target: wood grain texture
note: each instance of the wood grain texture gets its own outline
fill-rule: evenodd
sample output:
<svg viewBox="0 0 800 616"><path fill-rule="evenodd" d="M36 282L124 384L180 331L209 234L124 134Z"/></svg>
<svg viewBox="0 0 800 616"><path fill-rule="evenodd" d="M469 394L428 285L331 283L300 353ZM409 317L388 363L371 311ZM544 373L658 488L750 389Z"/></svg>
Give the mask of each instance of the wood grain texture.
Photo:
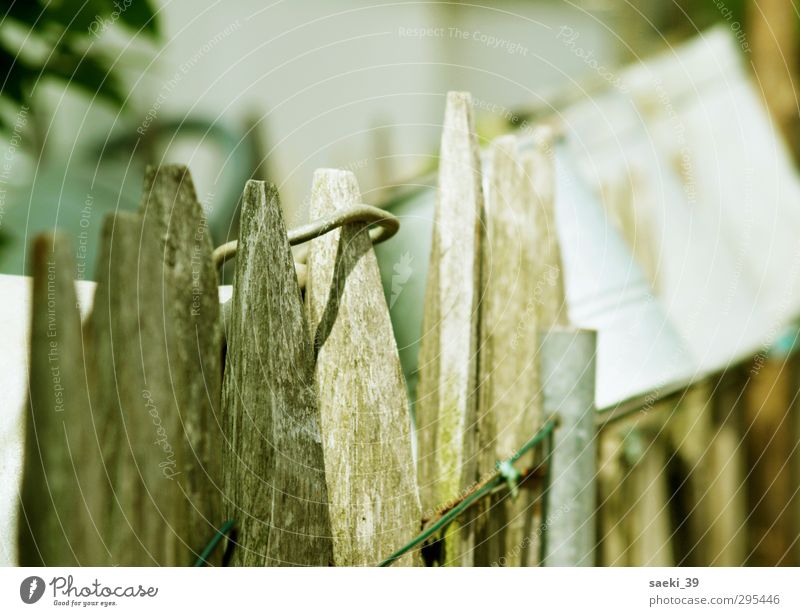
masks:
<svg viewBox="0 0 800 616"><path fill-rule="evenodd" d="M228 516L238 520L240 530L232 564L247 566L276 565L333 565L333 551L317 395L314 382L314 355L276 188L251 180L245 187L227 345L223 393L225 416L224 483Z"/></svg>
<svg viewBox="0 0 800 616"><path fill-rule="evenodd" d="M439 351L439 327L441 319L439 285L439 268L432 265L440 261L440 251L437 233L433 232L425 292L417 371L418 379L414 409L417 441L417 473L423 519L430 519L444 503L439 503L438 490L438 479L436 455L437 443L437 424L439 404L439 376L440 372Z"/></svg>
<svg viewBox="0 0 800 616"><path fill-rule="evenodd" d="M406 390L376 259L365 225L350 224L312 241L308 257L307 310L316 353L316 373L336 566L375 565L415 536L420 531L420 504L411 447L410 420ZM317 170L312 191L311 217L318 218L360 202L361 196L354 174L339 170ZM400 565L417 564L419 557L410 552L400 559Z"/></svg>
<svg viewBox="0 0 800 616"><path fill-rule="evenodd" d="M220 413L222 328L217 287L217 276L212 260L213 248L204 211L198 200L188 169L180 164L148 169L145 181L145 198L140 209L143 220L143 268L139 280L139 296L155 292L161 308L153 333L157 337L157 347L166 359L167 372L158 378L164 378L165 403L175 408L174 426L179 463L175 470L180 476L179 485L184 494L177 498L176 531L184 544L177 546L176 563L185 564L194 559L222 524L221 477L222 422ZM151 254L147 242L157 240ZM148 378L154 379L154 371L148 371Z"/></svg>
<svg viewBox="0 0 800 616"><path fill-rule="evenodd" d="M420 440L420 484L424 486L424 510L434 509L457 498L476 481L477 429L476 425L477 379L478 309L480 282L480 227L483 216L483 200L478 142L475 132L471 98L467 93L450 92L448 96L441 145L438 185L431 258L429 268L420 355L420 395L416 406L418 421L422 434ZM452 524L447 534L444 559L447 564L467 566L473 563L474 527L469 520L471 513L466 513L460 523Z"/></svg>
<svg viewBox="0 0 800 616"><path fill-rule="evenodd" d="M211 245L205 219L185 167L169 166L148 170L140 213L121 213L107 219L103 227L95 304L87 329L93 345L90 378L95 388L95 425L104 463L107 495L98 494L99 506L107 511L106 540L108 555L106 565L190 565L222 523L219 452L223 440L218 417L220 400L222 335L215 274L211 262Z"/></svg>
<svg viewBox="0 0 800 616"><path fill-rule="evenodd" d="M542 424L541 401L539 397L539 368L537 360L539 302L546 283L543 279L536 227L539 223L536 198L532 181L521 161L516 137L497 138L491 145L486 163L487 183L485 236L482 240L482 293L480 321L478 433L479 437L478 476L494 472L496 462L510 457ZM538 556L538 534L533 531L538 491L525 489L515 501L506 492L484 502L476 524L476 564L491 564L499 562L512 566L527 564ZM519 462L520 467L532 467L535 457L532 453Z"/></svg>
<svg viewBox="0 0 800 616"><path fill-rule="evenodd" d="M19 562L21 566L71 566L86 564L95 542L91 542L92 511L84 496L96 488L82 468L90 462L83 452L90 435L91 413L84 364L80 316L73 279L75 268L69 243L65 238L51 233L39 236L33 241L32 262L33 281L30 367L29 376L30 393L26 429L19 521Z"/></svg>
<svg viewBox="0 0 800 616"><path fill-rule="evenodd" d="M536 132L533 148L527 149L521 154L522 164L526 172L526 176L532 185L536 199L535 203L536 221L534 228L536 235L535 245L539 261L540 291L537 295L537 303L539 307L539 330L546 330L554 326L565 326L569 324L564 283L564 274L556 224L555 207L556 180L554 154L554 142L556 138L551 129L542 127Z"/></svg>
<svg viewBox="0 0 800 616"><path fill-rule="evenodd" d="M141 335L139 323L137 272L142 224L139 214L125 212L107 216L102 227L97 276L98 281L92 313L86 326L92 343L89 366L89 373L93 388L94 425L102 455L105 478L95 493L99 508L105 512L100 531L108 550L104 565L154 565L162 555L154 553L162 539L160 531L148 524L147 515L161 520L161 512L152 510L152 502L143 485L138 461L156 457L152 443L157 440L156 426L151 422L142 394L144 388L142 370ZM163 417L157 413L159 423Z"/></svg>

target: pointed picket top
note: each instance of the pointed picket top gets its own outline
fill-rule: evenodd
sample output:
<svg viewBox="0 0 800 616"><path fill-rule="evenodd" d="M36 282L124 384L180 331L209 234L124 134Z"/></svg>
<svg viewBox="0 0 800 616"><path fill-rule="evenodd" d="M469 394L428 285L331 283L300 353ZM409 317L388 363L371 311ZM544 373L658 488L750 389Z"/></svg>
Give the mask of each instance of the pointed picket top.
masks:
<svg viewBox="0 0 800 616"><path fill-rule="evenodd" d="M72 566L89 564L98 538L91 532L94 514L84 497L97 487L85 470L94 467L85 454L86 446L94 436L90 431L91 411L85 377L80 314L74 284L75 265L69 242L58 234L48 233L37 237L33 243L33 278L29 389L19 520L19 564L23 566Z"/></svg>
<svg viewBox="0 0 800 616"><path fill-rule="evenodd" d="M303 565L326 566L333 563L333 555L318 406L314 385L314 356L276 187L257 181L248 181L244 191L239 241L227 334L227 351L223 390L223 401L227 440L224 445L224 487L228 517L238 520L239 532L232 564L248 566L273 565Z"/></svg>
<svg viewBox="0 0 800 616"><path fill-rule="evenodd" d="M144 199L139 212L143 218L142 247L154 241L153 250L143 250L143 260L151 269L144 277L145 284L140 286L140 293L153 293L163 309L164 318L157 319L164 331L173 330L169 335L160 335L159 340L169 368L169 377L177 408L176 427L184 437L182 444L185 454L182 486L186 492L186 502L179 506L186 508L186 537L190 538L186 558L197 555L222 523L220 445L223 439L220 406L222 379L222 328L217 286L218 281L212 258L213 247L204 210L198 200L190 173L183 164L148 168L145 176Z"/></svg>
<svg viewBox="0 0 800 616"><path fill-rule="evenodd" d="M536 215L536 223L534 227L537 235L536 243L537 257L540 263L541 293L537 301L540 305L540 328L545 329L555 326L563 326L569 323L564 282L564 277L555 212L556 177L555 166L555 144L556 136L552 128L539 126L531 139L532 147L525 149L522 153L522 163L535 192Z"/></svg>
<svg viewBox="0 0 800 616"><path fill-rule="evenodd" d="M522 162L515 136L497 138L489 148L485 162L486 220L482 249L482 295L480 315L480 358L478 422L479 430L478 477L493 472L496 462L511 457L530 435L535 433L542 424L541 400L539 394L539 368L537 358L539 305L545 286L537 226L540 222L533 182ZM532 527L537 493L527 490L514 502L504 494L490 507L484 502L479 520L476 542L481 547L475 559L482 564L500 562L513 566L537 561L538 549L536 540L525 541L526 529ZM522 466L533 466L534 456L527 456Z"/></svg>
<svg viewBox="0 0 800 616"><path fill-rule="evenodd" d="M365 225L348 224L311 242L308 260L307 310L316 353L316 381L319 401L336 565L375 565L401 547L419 532L420 506L412 454L407 394L376 258ZM361 196L354 174L346 171L325 169L315 172L310 217L318 218L360 202ZM414 564L419 558L409 553L397 561L404 565Z"/></svg>
<svg viewBox="0 0 800 616"><path fill-rule="evenodd" d="M441 145L437 198L420 355L420 381L417 405L417 424L420 430L420 484L424 486L424 511L432 511L458 497L464 489L475 482L476 424L477 309L480 291L480 238L483 201L478 141L475 133L471 97L468 93L450 92L448 96ZM445 558L449 564L471 564L472 535L468 523L461 530L455 525L449 530Z"/></svg>

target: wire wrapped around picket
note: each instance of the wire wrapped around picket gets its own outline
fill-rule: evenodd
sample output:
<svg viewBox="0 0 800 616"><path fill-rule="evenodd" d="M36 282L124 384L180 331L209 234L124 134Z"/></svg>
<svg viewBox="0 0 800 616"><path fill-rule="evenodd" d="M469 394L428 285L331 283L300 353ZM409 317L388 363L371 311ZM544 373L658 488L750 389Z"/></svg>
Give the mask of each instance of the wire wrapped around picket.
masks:
<svg viewBox="0 0 800 616"><path fill-rule="evenodd" d="M689 475L699 513L690 531L702 538L705 524L723 562L736 563L743 550L729 536L743 516L737 506L714 518L711 499L735 499L734 474L721 463L736 454L730 426L714 426L703 384L679 390L680 400L666 399L668 388L599 414L596 407L597 334L568 325L562 264L554 217L555 174L552 132L543 128L525 148L513 135L497 139L481 160L469 94L451 93L447 97L416 382L408 391L373 243L395 234L401 221L389 213L364 204L354 173L324 168L314 175L309 224L287 232L276 187L252 180L244 187L238 240L214 251L202 210L185 167L168 166L148 171L141 211L113 214L104 221L98 281L90 317L83 323L76 305L72 251L60 235L39 237L34 244L29 409L20 508L19 562L24 565L218 565L245 566L593 565L600 559L641 559L655 541L670 546L663 466L666 450L646 432L626 428L642 417L663 417L680 461L688 468L716 468L718 480ZM618 530L619 487L643 494L634 505L651 525L630 539ZM236 253L231 294L221 309L218 266ZM620 470L619 448L633 467L630 480Z"/></svg>

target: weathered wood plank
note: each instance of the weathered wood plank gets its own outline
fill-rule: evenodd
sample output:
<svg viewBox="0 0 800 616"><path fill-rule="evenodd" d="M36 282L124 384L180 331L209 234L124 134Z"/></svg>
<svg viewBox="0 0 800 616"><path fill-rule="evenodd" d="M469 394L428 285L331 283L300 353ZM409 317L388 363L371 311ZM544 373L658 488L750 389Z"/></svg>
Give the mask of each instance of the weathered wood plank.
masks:
<svg viewBox="0 0 800 616"><path fill-rule="evenodd" d="M429 266L424 299L422 326L417 371L418 377L414 413L417 441L417 473L423 519L429 519L436 515L438 508L443 505L438 499L438 479L436 455L437 443L437 423L439 403L439 377L440 373L439 352L439 329L441 319L439 285L439 267ZM433 232L429 264L439 263L441 258L437 233Z"/></svg>
<svg viewBox="0 0 800 616"><path fill-rule="evenodd" d="M502 137L492 142L487 162L487 183L485 236L482 240L482 294L480 317L478 436L479 441L478 476L494 472L496 462L510 457L542 425L542 411L539 396L539 368L537 360L539 296L544 291L540 265L545 259L538 254L537 211L534 188L520 157L516 137ZM525 539L534 516L537 491L525 490L514 501L505 493L483 503L476 522L476 564L502 563L512 566L525 564L538 555L538 535L534 533ZM533 452L518 463L523 467L532 465L535 458Z"/></svg>
<svg viewBox="0 0 800 616"><path fill-rule="evenodd" d="M245 187L229 327L223 393L225 414L224 485L228 515L238 520L240 529L232 563L247 566L270 565L333 565L333 543L331 535L318 403L314 382L314 355L276 188L251 180Z"/></svg>
<svg viewBox="0 0 800 616"><path fill-rule="evenodd" d="M80 314L73 279L75 268L68 240L56 234L39 235L33 242L33 280L28 412L26 416L26 430L19 521L19 561L21 566L72 566L86 564L97 541L92 532L93 515L86 497L95 487L83 471L84 463L90 463L85 454L85 446L90 436L91 414L84 364Z"/></svg>
<svg viewBox="0 0 800 616"><path fill-rule="evenodd" d="M483 215L483 200L478 142L476 137L470 94L451 92L448 96L441 145L438 187L426 303L435 302L425 308L424 335L421 342L420 395L416 405L418 424L423 432L420 442L420 484L424 486L426 511L456 499L476 481L476 438L478 310L480 275L480 226ZM444 561L449 564L468 565L473 563L474 526L466 519L452 525L447 534ZM434 437L424 432L435 429Z"/></svg>
<svg viewBox="0 0 800 616"><path fill-rule="evenodd" d="M560 247L556 225L555 204L556 181L554 144L556 137L552 129L542 126L537 129L533 141L533 147L521 152L522 164L536 197L535 202L536 222L534 228L536 235L535 243L539 272L536 289L536 302L538 306L538 326L541 331L545 331L555 326L565 326L569 324Z"/></svg>
<svg viewBox="0 0 800 616"><path fill-rule="evenodd" d="M108 550L104 565L151 565L159 562L160 554L154 552L162 539L160 530L149 523L149 518L164 523L160 510L154 509L140 477L150 467L143 461L157 458L152 443L157 440L156 425L151 422L143 397L142 363L141 344L152 344L153 340L143 335L139 327L137 276L142 225L138 214L124 212L107 216L103 224L97 276L98 282L93 309L86 327L92 343L88 372L95 391L92 402L97 439L102 452L105 480L94 495L98 507L107 514L101 518L100 531ZM143 465L141 471L138 466L140 459Z"/></svg>
<svg viewBox="0 0 800 616"><path fill-rule="evenodd" d="M221 381L221 328L215 272L211 262L211 245L203 215L185 166L169 166L147 171L142 207L138 214L121 213L106 221L103 231L96 300L88 329L93 345L90 377L96 388L96 425L111 495L98 494L99 506L108 511L108 564L135 565L190 565L222 522L219 458L222 442L218 416Z"/></svg>
<svg viewBox="0 0 800 616"><path fill-rule="evenodd" d="M307 307L316 353L316 376L334 544L334 560L337 565L375 565L402 546L420 531L420 506L411 446L410 421L406 389L372 242L364 225L349 224L311 242L308 259ZM361 196L354 174L339 170L317 170L312 193L311 216L317 218L360 202ZM419 557L409 553L400 559L399 565L413 565Z"/></svg>
<svg viewBox="0 0 800 616"><path fill-rule="evenodd" d="M180 164L149 169L145 181L145 197L141 210L143 218L143 273L140 277L139 295L155 292L161 308L158 320L160 350L166 361L165 395L171 393L176 414L174 422L179 464L176 468L183 497L176 500L178 532L181 543L174 557L179 564L187 563L197 556L222 523L221 478L222 421L220 411L222 376L221 358L222 332L216 274L212 259L213 248L204 211L198 200L188 169ZM151 237L159 242L152 255L146 248ZM150 378L154 371L147 371Z"/></svg>

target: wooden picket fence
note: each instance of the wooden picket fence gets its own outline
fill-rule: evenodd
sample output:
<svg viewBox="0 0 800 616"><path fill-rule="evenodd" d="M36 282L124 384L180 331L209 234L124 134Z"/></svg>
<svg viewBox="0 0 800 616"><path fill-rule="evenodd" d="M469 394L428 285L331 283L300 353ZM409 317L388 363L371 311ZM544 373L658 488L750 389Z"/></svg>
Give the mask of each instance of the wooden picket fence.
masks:
<svg viewBox="0 0 800 616"><path fill-rule="evenodd" d="M407 393L367 223L353 221L315 233L302 257L292 251L276 188L257 181L248 181L243 194L232 298L220 308L217 269L204 215L185 167L165 166L148 172L140 211L109 216L104 222L94 304L89 318L82 323L77 303L71 247L57 233L34 240L29 407L19 525L19 559L21 565L432 565L513 565L676 564L675 523L668 514L667 453L658 434L668 433L685 468L696 512L684 536L715 564L744 564L747 550L738 538L747 514L740 490L744 469L738 438L725 418L711 415L711 395L707 381L600 413L594 408L595 333L571 328L567 321L559 249L554 232L552 135L542 130L533 149L520 149L514 136L500 138L489 147L486 193L469 95L449 94L442 138L437 205L422 331L416 411L416 455ZM313 183L310 218L323 220L362 202L355 176L348 171L318 170ZM734 504L719 512L719 499Z"/></svg>

